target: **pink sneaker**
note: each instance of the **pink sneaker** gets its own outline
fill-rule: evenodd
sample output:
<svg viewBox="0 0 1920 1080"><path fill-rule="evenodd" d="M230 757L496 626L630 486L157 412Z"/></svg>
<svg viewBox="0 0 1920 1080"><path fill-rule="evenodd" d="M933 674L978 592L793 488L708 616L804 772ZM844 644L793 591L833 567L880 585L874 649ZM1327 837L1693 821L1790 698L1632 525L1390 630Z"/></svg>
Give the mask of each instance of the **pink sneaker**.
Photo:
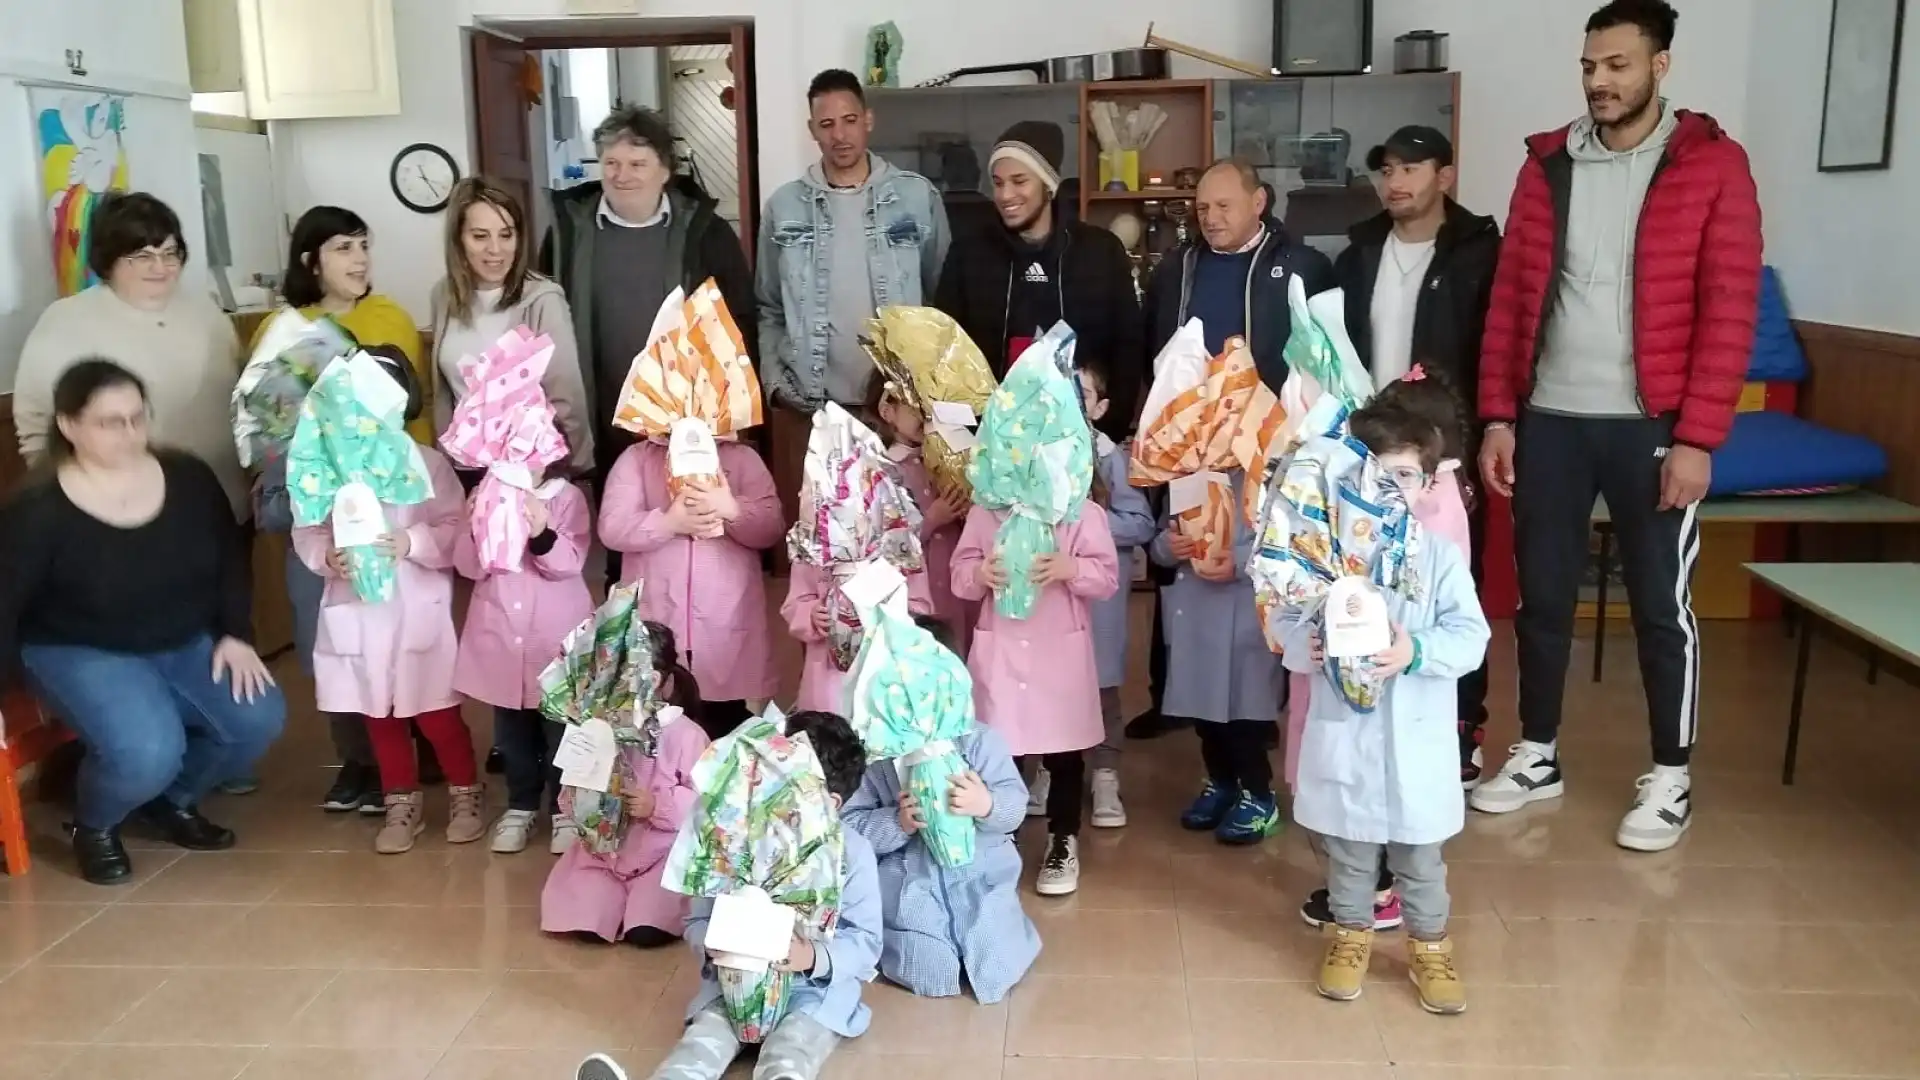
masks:
<svg viewBox="0 0 1920 1080"><path fill-rule="evenodd" d="M1403 925L1402 904L1397 892L1390 890L1381 897L1377 897L1374 909L1374 929L1378 931L1395 930ZM1301 918L1309 925L1317 928L1333 920L1327 890L1322 889L1314 891L1300 909Z"/></svg>

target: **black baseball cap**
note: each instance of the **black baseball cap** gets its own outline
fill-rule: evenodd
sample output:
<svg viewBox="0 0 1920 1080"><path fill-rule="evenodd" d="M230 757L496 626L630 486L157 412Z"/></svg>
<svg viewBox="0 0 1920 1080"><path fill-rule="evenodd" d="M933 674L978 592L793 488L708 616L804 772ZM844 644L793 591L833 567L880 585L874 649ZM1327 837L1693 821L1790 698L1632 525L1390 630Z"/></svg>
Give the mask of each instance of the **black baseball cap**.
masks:
<svg viewBox="0 0 1920 1080"><path fill-rule="evenodd" d="M1454 152L1450 140L1440 131L1429 126L1410 125L1398 129L1382 144L1369 151L1366 158L1368 171L1380 171L1389 155L1405 165L1434 160L1441 168L1454 164Z"/></svg>

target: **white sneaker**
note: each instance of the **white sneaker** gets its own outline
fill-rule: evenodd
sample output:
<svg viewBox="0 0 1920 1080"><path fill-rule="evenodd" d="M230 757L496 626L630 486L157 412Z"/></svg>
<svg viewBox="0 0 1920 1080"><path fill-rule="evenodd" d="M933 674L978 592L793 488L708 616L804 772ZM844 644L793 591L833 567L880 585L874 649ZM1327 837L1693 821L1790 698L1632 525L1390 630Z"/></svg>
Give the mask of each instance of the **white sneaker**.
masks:
<svg viewBox="0 0 1920 1080"><path fill-rule="evenodd" d="M525 850L538 815L533 811L509 810L503 813L494 826L490 843L491 851L502 854L516 854Z"/></svg>
<svg viewBox="0 0 1920 1080"><path fill-rule="evenodd" d="M1077 852L1077 837L1050 835L1048 849L1036 881L1036 892L1043 896L1059 896L1072 894L1077 891L1080 871Z"/></svg>
<svg viewBox="0 0 1920 1080"><path fill-rule="evenodd" d="M1050 775L1044 766L1036 766L1033 780L1029 786L1029 797L1026 813L1027 817L1038 817L1045 815L1047 799L1050 791Z"/></svg>
<svg viewBox="0 0 1920 1080"><path fill-rule="evenodd" d="M1092 771L1091 787L1092 809L1090 824L1096 828L1120 828L1127 824L1126 810L1120 796L1118 772L1112 769L1096 769Z"/></svg>
<svg viewBox="0 0 1920 1080"><path fill-rule="evenodd" d="M563 855L578 842L578 834L575 824L569 819L561 815L554 815L552 822L552 834L549 846L550 853L554 855Z"/></svg>
<svg viewBox="0 0 1920 1080"><path fill-rule="evenodd" d="M604 1054L592 1054L578 1066L574 1080L628 1080L628 1074L610 1057Z"/></svg>
<svg viewBox="0 0 1920 1080"><path fill-rule="evenodd" d="M1634 805L1623 818L1616 834L1617 845L1627 849L1645 852L1664 851L1676 845L1691 824L1690 776L1686 770L1667 770L1656 768L1655 772L1639 777Z"/></svg>
<svg viewBox="0 0 1920 1080"><path fill-rule="evenodd" d="M1564 792L1564 783L1557 758L1544 748L1523 742L1510 747L1509 756L1497 774L1470 792L1469 803L1474 809L1485 813L1500 814L1515 811L1532 802L1560 797Z"/></svg>

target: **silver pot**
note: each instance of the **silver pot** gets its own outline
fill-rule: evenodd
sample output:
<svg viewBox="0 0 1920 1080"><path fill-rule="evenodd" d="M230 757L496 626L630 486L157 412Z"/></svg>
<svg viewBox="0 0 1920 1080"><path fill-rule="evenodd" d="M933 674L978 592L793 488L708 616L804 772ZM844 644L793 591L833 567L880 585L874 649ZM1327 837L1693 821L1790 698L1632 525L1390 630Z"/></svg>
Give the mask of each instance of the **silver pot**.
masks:
<svg viewBox="0 0 1920 1080"><path fill-rule="evenodd" d="M1394 42L1394 72L1400 74L1430 72L1443 72L1449 70L1448 47L1448 33L1428 30L1415 30L1398 36Z"/></svg>

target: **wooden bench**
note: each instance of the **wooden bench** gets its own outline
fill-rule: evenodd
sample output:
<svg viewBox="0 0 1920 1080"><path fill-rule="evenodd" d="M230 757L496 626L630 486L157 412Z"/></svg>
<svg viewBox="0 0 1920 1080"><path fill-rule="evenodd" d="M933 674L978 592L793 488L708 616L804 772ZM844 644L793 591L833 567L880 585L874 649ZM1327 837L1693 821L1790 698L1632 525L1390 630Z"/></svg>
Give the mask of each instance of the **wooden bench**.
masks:
<svg viewBox="0 0 1920 1080"><path fill-rule="evenodd" d="M1747 563L1746 570L1806 618L1799 637L1782 774L1783 785L1793 782L1811 648L1816 628L1823 625L1865 642L1875 655L1884 654L1902 661L1905 671L1920 666L1920 563L1805 563L1787 564Z"/></svg>
<svg viewBox="0 0 1920 1080"><path fill-rule="evenodd" d="M1718 523L1785 526L1787 530L1786 560L1797 562L1803 525L1920 526L1920 508L1867 490L1823 495L1721 498L1702 502L1695 517L1701 525ZM1609 604L1609 567L1612 556L1612 522L1605 498L1597 498L1590 521L1600 540L1596 554L1595 639L1592 678L1595 683L1602 680ZM1884 548L1884 527L1875 531L1875 560L1881 559ZM1876 670L1870 666L1869 679Z"/></svg>
<svg viewBox="0 0 1920 1080"><path fill-rule="evenodd" d="M22 690L0 697L0 848L4 848L4 865L9 876L19 876L27 873L31 865L19 776L26 767L43 761L57 748L73 738L72 734L46 716L34 699Z"/></svg>

